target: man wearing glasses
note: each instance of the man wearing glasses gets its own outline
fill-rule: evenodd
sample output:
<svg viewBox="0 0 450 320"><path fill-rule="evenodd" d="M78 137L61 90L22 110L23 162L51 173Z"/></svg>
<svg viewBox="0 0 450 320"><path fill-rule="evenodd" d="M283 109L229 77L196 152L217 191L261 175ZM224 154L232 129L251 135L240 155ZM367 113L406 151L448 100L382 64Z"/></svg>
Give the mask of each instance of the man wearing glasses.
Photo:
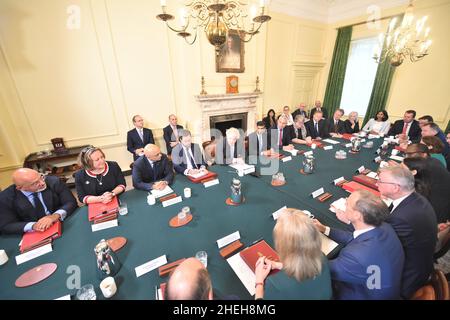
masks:
<svg viewBox="0 0 450 320"><path fill-rule="evenodd" d="M34 170L26 168L20 168L15 171L12 176L13 184L0 193L0 234L22 234L23 232L44 231L51 227L58 220L62 221L77 208L77 204L76 200L66 185L57 176L45 176Z"/></svg>
<svg viewBox="0 0 450 320"><path fill-rule="evenodd" d="M403 246L405 254L405 261L402 276L402 282L401 295L404 299L408 299L421 287L426 283L433 269L433 256L436 244L437 236L437 225L436 216L433 208L426 198L415 192L415 182L414 177L409 170L400 166L384 168L380 170L377 185L382 196L393 200L389 208L390 214L386 220L395 230Z"/></svg>

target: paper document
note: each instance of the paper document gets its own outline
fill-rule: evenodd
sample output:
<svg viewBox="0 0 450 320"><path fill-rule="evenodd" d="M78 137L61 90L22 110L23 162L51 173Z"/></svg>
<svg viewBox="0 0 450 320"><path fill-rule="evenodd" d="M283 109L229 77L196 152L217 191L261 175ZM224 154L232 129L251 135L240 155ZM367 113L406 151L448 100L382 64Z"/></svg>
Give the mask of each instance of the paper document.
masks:
<svg viewBox="0 0 450 320"><path fill-rule="evenodd" d="M251 296L255 296L255 291L256 277L252 270L248 266L245 261L241 258L240 253L238 253L227 259L227 261L231 267L243 284L250 294Z"/></svg>
<svg viewBox="0 0 450 320"><path fill-rule="evenodd" d="M325 139L322 141L332 144L339 144L340 142L330 139Z"/></svg>
<svg viewBox="0 0 450 320"><path fill-rule="evenodd" d="M156 196L155 197L155 198L159 198L163 196L167 195L174 192L173 191L170 187L171 186L167 186L162 190L151 190L152 195Z"/></svg>
<svg viewBox="0 0 450 320"><path fill-rule="evenodd" d="M327 255L332 251L338 246L338 243L337 243L321 233L322 241L321 251L326 255Z"/></svg>
<svg viewBox="0 0 450 320"><path fill-rule="evenodd" d="M335 208L340 209L338 210L345 211L346 209L346 198L341 198L331 203L330 207L330 211L336 213L336 212Z"/></svg>
<svg viewBox="0 0 450 320"><path fill-rule="evenodd" d="M194 174L189 174L187 175L195 179L199 178L208 174L208 172L206 171L199 171L198 173Z"/></svg>

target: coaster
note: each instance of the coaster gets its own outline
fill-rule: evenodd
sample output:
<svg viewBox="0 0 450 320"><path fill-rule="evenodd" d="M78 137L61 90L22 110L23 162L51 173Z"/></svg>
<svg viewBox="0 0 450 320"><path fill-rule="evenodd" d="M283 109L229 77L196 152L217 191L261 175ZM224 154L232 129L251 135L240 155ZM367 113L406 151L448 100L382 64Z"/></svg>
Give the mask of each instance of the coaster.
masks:
<svg viewBox="0 0 450 320"><path fill-rule="evenodd" d="M285 181L275 180L277 181L272 181L271 184L273 186L281 186L286 184L286 181Z"/></svg>
<svg viewBox="0 0 450 320"><path fill-rule="evenodd" d="M179 215L177 215L170 219L169 224L169 226L175 228L183 226L187 224L191 221L192 221L193 217L191 213L188 213L183 221L179 221L178 216Z"/></svg>
<svg viewBox="0 0 450 320"><path fill-rule="evenodd" d="M108 246L115 252L119 251L127 242L127 239L123 237L116 237L114 238L108 239L107 242Z"/></svg>
<svg viewBox="0 0 450 320"><path fill-rule="evenodd" d="M47 263L33 268L27 271L20 276L15 282L15 286L21 288L31 286L40 282L44 280L50 276L56 271L57 267L56 263Z"/></svg>
<svg viewBox="0 0 450 320"><path fill-rule="evenodd" d="M245 202L245 198L242 199L242 203L235 203L231 200L232 199L228 197L225 202L228 205L233 206L237 206Z"/></svg>
<svg viewBox="0 0 450 320"><path fill-rule="evenodd" d="M306 173L305 174L304 169L300 169L299 172L304 175L308 175L313 173Z"/></svg>

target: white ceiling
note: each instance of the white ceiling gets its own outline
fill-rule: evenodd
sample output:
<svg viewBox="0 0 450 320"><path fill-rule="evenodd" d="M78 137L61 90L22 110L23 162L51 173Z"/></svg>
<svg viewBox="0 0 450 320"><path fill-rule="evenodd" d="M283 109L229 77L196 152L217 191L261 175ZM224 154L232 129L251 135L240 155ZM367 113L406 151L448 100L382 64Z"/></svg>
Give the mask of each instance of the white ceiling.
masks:
<svg viewBox="0 0 450 320"><path fill-rule="evenodd" d="M372 6L378 6L381 10L381 16L383 16L382 10L388 8L400 6L407 6L410 0L270 0L269 5L269 10L325 23L334 23L343 20L365 15L373 14L373 9L368 9Z"/></svg>

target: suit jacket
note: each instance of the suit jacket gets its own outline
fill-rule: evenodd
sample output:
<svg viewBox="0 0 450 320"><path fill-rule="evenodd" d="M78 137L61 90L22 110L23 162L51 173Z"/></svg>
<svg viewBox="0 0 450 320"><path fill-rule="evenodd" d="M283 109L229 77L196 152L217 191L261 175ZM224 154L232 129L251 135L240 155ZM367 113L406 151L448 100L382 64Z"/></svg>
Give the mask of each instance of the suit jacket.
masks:
<svg viewBox="0 0 450 320"><path fill-rule="evenodd" d="M308 136L308 131L306 127L305 125L305 128L306 133L304 136L301 129L297 129L297 134L295 130L295 125L293 126L291 126L291 142L294 139L298 139L305 140L309 135Z"/></svg>
<svg viewBox="0 0 450 320"><path fill-rule="evenodd" d="M136 128L129 131L128 130L127 137L127 150L131 153L133 154L134 162L138 157L140 157L135 154L135 150L138 149L143 148L148 144L153 144L155 143L153 135L151 130L147 128L143 128L143 141L140 137L138 133Z"/></svg>
<svg viewBox="0 0 450 320"><path fill-rule="evenodd" d="M172 151L172 160L174 168L177 173L184 174L184 172L187 168L187 160L185 154L185 149L180 142ZM206 167L207 165L205 161L200 147L198 144L192 143L191 146L191 151L194 159L195 165L199 170L202 165Z"/></svg>
<svg viewBox="0 0 450 320"><path fill-rule="evenodd" d="M305 111L301 111L299 109L295 110L292 114L292 116L295 122L295 117L298 115L303 115L305 117L305 121L308 120L308 113Z"/></svg>
<svg viewBox="0 0 450 320"><path fill-rule="evenodd" d="M415 291L425 284L433 269L433 254L435 249L437 236L437 225L435 213L427 199L415 192L402 201L391 213L386 220L395 230L403 246L405 254L405 262L402 274L402 283L401 294L403 298L408 299L413 295Z"/></svg>
<svg viewBox="0 0 450 320"><path fill-rule="evenodd" d="M336 133L341 134L345 133L345 126L344 121L340 120L338 120L337 126L335 126L334 121L335 121L334 118L329 118L331 119L326 120L327 129L328 133Z"/></svg>
<svg viewBox="0 0 450 320"><path fill-rule="evenodd" d="M310 117L311 121L312 120L314 115L317 110L317 109L315 106L312 110L311 108ZM327 116L327 112L325 108L321 107L321 110L323 114L323 118L325 118L326 120Z"/></svg>
<svg viewBox="0 0 450 320"><path fill-rule="evenodd" d="M418 122L419 121L413 120L412 124L411 124L408 136L413 143L417 143L420 142L421 138L421 129ZM388 133L389 136L394 136L402 133L404 125L404 121L402 120L397 120L391 127Z"/></svg>
<svg viewBox="0 0 450 320"><path fill-rule="evenodd" d="M251 156L259 156L262 152L267 150L270 149L270 142L268 138L268 134L266 130L261 136L262 136L262 148L260 148L260 142L258 138L258 136L256 132L254 132L248 135L248 143L249 141L248 150L248 155Z"/></svg>
<svg viewBox="0 0 450 320"><path fill-rule="evenodd" d="M245 150L244 139L241 137L236 143L234 149L234 153L232 154L229 146L227 142L226 138L221 138L217 140L216 147L215 161L217 164L226 165L231 164L234 158L238 158L239 157L245 159Z"/></svg>
<svg viewBox="0 0 450 320"><path fill-rule="evenodd" d="M175 135L173 134L173 130L171 126L169 125L163 128L163 136L166 144L167 152L168 155L171 155L172 151L172 147L170 146L170 142L174 142L177 141ZM183 129L183 126L179 125L176 126L178 130Z"/></svg>
<svg viewBox="0 0 450 320"><path fill-rule="evenodd" d="M273 119L274 123L272 126L271 123L270 119L267 115L266 117L264 117L262 121L265 123L265 126L267 130L274 128L276 128L277 124L277 119L276 121L275 116Z"/></svg>
<svg viewBox="0 0 450 320"><path fill-rule="evenodd" d="M16 185L12 185L0 193L0 234L22 234L26 224L37 221L38 217L34 207L23 193L16 189ZM48 176L44 179L48 187L41 193L46 206L51 214L60 209L65 210L68 217L78 206L76 200L64 182L55 176Z"/></svg>
<svg viewBox="0 0 450 320"><path fill-rule="evenodd" d="M148 158L144 156L137 159L134 163L132 171L132 179L134 188L136 189L148 191L152 190L153 183L162 180L167 181L168 185L172 184L174 178L174 174L172 165L166 155L162 154L161 160L153 163L153 169L150 164Z"/></svg>
<svg viewBox="0 0 450 320"><path fill-rule="evenodd" d="M292 143L292 126L285 126L285 127L282 132L282 143L281 147L279 144L278 135L279 129L277 128L273 128L275 129L268 130L268 147L271 148L275 149L279 149L281 150L283 146L286 146Z"/></svg>
<svg viewBox="0 0 450 320"><path fill-rule="evenodd" d="M330 229L330 237L339 243L346 244L344 248L340 251L338 257L329 261L331 275L335 288L335 298L340 299L351 300L360 299L364 300L371 299L400 299L401 277L400 278L404 263L404 255L402 246L393 228L388 223L382 223L381 225L354 238L351 232L334 229ZM376 272L379 271L379 287L375 287L369 288L368 284L376 284ZM379 269L372 269L374 265Z"/></svg>
<svg viewBox="0 0 450 320"><path fill-rule="evenodd" d="M344 121L344 133L346 133L351 134L356 133L360 131L359 124L359 122L356 122L355 126L352 130L352 125L350 121L348 119Z"/></svg>
<svg viewBox="0 0 450 320"><path fill-rule="evenodd" d="M317 133L314 126L314 121L312 120L305 123L305 128L306 126L308 134L312 139L316 139L317 137L326 138L330 137L327 127L327 123L326 120L321 119L318 123L319 134L317 134Z"/></svg>

